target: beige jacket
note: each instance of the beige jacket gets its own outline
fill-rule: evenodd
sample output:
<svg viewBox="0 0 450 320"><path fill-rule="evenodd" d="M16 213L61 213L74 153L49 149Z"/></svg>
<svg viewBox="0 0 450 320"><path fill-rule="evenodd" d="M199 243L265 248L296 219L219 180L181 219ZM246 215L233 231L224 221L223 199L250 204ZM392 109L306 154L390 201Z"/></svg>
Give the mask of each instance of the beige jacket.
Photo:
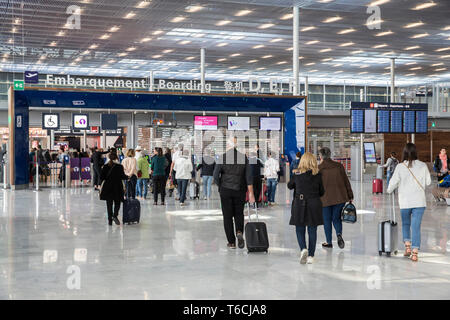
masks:
<svg viewBox="0 0 450 320"><path fill-rule="evenodd" d="M124 168L124 172L127 176L131 177L132 175L136 175L137 177L137 162L135 158L127 157L122 161L122 165Z"/></svg>

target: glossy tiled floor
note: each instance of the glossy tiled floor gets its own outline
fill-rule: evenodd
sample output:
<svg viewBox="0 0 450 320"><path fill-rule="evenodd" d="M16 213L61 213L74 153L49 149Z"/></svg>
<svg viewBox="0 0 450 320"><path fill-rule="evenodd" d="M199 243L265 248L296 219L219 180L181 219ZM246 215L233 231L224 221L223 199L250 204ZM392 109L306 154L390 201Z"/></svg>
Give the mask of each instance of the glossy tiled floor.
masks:
<svg viewBox="0 0 450 320"><path fill-rule="evenodd" d="M378 256L376 241L377 222L389 213L389 198L385 195L371 195L370 182L363 185L353 183L360 215L358 224L344 226L345 249L323 250L319 244L324 240L323 227L319 227L319 237L315 263L311 265L300 265L298 248L293 227L288 225L290 206L286 204L288 195L283 184L279 185L276 207L263 209L259 212L268 225L271 246L269 254L248 254L243 250L227 250L217 193L212 201L191 201L183 209L170 198L165 207L154 207L149 199L142 204L142 224L131 226L107 227L104 202L98 200L98 194L87 187L65 191L58 189L45 189L41 192L0 190L0 299L418 299L448 299L450 295L450 259L449 255L450 209L444 204L434 204L431 199L423 224L421 262L415 263L400 256L390 258Z"/></svg>

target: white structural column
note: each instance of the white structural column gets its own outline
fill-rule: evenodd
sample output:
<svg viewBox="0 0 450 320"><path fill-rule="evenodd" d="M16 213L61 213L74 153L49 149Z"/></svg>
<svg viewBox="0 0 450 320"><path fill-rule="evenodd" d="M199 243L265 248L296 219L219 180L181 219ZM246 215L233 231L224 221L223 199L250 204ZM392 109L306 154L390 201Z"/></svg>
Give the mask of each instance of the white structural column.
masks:
<svg viewBox="0 0 450 320"><path fill-rule="evenodd" d="M390 102L393 103L395 102L395 58L391 58L391 89Z"/></svg>
<svg viewBox="0 0 450 320"><path fill-rule="evenodd" d="M201 48L200 54L201 52L200 62L201 80L201 93L205 93L205 49L203 48Z"/></svg>
<svg viewBox="0 0 450 320"><path fill-rule="evenodd" d="M299 17L299 6L294 6L293 9L293 74L294 82L293 95L298 95L299 93Z"/></svg>
<svg viewBox="0 0 450 320"><path fill-rule="evenodd" d="M305 96L308 97L309 87L309 79L307 75L305 78Z"/></svg>
<svg viewBox="0 0 450 320"><path fill-rule="evenodd" d="M150 72L149 81L149 91L153 91L154 89L154 72L152 71Z"/></svg>

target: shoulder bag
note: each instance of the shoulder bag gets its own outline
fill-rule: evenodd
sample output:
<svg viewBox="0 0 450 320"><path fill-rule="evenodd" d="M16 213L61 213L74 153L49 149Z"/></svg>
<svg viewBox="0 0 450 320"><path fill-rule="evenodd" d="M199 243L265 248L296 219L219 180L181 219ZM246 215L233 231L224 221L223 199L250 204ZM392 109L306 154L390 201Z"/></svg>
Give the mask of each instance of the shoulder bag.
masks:
<svg viewBox="0 0 450 320"><path fill-rule="evenodd" d="M406 167L413 177L422 190L425 191L425 189L421 184L417 178L415 176L408 166L403 163L404 166Z"/></svg>
<svg viewBox="0 0 450 320"><path fill-rule="evenodd" d="M111 175L112 172L114 167L115 167L115 163L110 169L106 178L104 181L102 181L99 191L99 197L101 201L102 199L103 191L104 187L103 189L105 183Z"/></svg>
<svg viewBox="0 0 450 320"><path fill-rule="evenodd" d="M342 222L349 223L356 223L357 221L357 213L356 208L353 204L352 202L348 202L343 208L341 212L341 218Z"/></svg>

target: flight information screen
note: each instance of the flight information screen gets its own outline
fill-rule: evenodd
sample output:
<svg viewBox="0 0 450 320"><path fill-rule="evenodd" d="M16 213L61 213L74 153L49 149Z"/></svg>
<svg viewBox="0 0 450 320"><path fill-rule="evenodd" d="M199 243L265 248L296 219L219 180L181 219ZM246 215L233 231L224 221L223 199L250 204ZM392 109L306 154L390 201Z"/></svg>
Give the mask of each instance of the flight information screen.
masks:
<svg viewBox="0 0 450 320"><path fill-rule="evenodd" d="M365 121L364 132L367 133L376 133L377 127L377 110L369 109L370 110L365 110L365 116L364 123Z"/></svg>
<svg viewBox="0 0 450 320"><path fill-rule="evenodd" d="M419 133L427 133L428 125L428 121L427 117L428 115L427 111L416 111L416 132Z"/></svg>
<svg viewBox="0 0 450 320"><path fill-rule="evenodd" d="M390 132L393 133L402 133L402 131L403 111L391 111L391 119Z"/></svg>
<svg viewBox="0 0 450 320"><path fill-rule="evenodd" d="M404 111L403 118L403 133L415 133L415 121L416 123L415 111Z"/></svg>
<svg viewBox="0 0 450 320"><path fill-rule="evenodd" d="M389 133L390 131L390 112L386 110L378 110L377 130L378 133Z"/></svg>
<svg viewBox="0 0 450 320"><path fill-rule="evenodd" d="M364 110L357 109L353 109L352 111L351 109L351 133L364 133Z"/></svg>

